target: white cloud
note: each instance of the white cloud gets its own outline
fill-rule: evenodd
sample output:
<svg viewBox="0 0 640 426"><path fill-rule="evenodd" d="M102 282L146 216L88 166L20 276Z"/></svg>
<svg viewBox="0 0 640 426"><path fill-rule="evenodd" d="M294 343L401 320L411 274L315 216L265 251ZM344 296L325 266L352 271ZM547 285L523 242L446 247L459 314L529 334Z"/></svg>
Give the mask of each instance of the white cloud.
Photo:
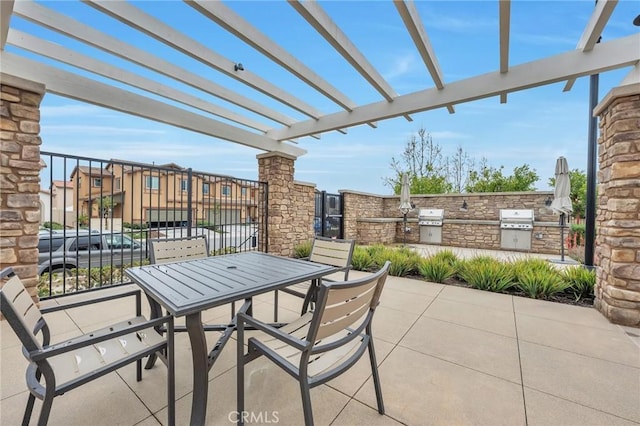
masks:
<svg viewBox="0 0 640 426"><path fill-rule="evenodd" d="M394 58L393 62L389 70L384 73L384 78L388 80L396 78L407 74L413 71L417 62L414 54L408 53L401 56Z"/></svg>
<svg viewBox="0 0 640 426"><path fill-rule="evenodd" d="M81 124L63 125L43 125L42 128L43 133L52 134L63 134L67 135L71 133L74 134L101 135L99 136L110 135L143 134L153 134L157 135L167 133L163 130L143 128L122 127L114 126L79 125Z"/></svg>

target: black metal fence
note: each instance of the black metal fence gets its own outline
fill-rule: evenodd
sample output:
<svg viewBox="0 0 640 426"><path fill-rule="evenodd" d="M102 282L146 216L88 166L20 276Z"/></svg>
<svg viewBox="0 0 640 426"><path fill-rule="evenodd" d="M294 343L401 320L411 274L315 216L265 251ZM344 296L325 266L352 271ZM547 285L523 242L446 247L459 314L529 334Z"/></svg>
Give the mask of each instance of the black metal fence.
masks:
<svg viewBox="0 0 640 426"><path fill-rule="evenodd" d="M41 212L39 238L39 294L42 299L115 285L131 283L123 272L128 266L148 263L148 240L204 235L208 241L211 255L254 250L267 252L267 183L201 172L173 164L157 165L115 160L105 160L46 152L41 152L42 161L40 202Z"/></svg>

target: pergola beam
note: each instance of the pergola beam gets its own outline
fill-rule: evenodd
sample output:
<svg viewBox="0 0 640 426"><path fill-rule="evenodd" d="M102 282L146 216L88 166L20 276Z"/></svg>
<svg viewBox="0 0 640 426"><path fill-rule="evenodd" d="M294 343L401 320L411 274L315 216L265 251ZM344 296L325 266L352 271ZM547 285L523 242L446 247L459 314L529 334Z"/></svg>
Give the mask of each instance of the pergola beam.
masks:
<svg viewBox="0 0 640 426"><path fill-rule="evenodd" d="M441 71L434 51L426 32L414 3L410 0L394 0L394 3L413 41L425 64L432 78L437 89L442 89L445 87ZM450 114L455 112L452 103L445 106Z"/></svg>
<svg viewBox="0 0 640 426"><path fill-rule="evenodd" d="M309 85L348 111L352 110L357 105L341 92L271 39L219 1L183 0L188 4L213 21L284 68Z"/></svg>
<svg viewBox="0 0 640 426"><path fill-rule="evenodd" d="M198 97L186 93L171 87L146 78L138 74L119 68L77 52L55 43L44 40L18 30L12 29L9 34L7 43L20 48L76 67L146 91L220 117L262 132L269 130L268 126L221 107L217 106Z"/></svg>
<svg viewBox="0 0 640 426"><path fill-rule="evenodd" d="M13 11L14 5L14 0L1 0L0 3L0 50L4 50L6 44L8 33L10 26L10 22Z"/></svg>
<svg viewBox="0 0 640 426"><path fill-rule="evenodd" d="M81 0L85 3L121 22L140 31L198 61L217 70L222 73L251 87L296 110L312 118L318 118L322 113L302 100L286 92L279 87L253 73L249 70L235 71L235 63L195 40L187 36L129 3L122 1Z"/></svg>
<svg viewBox="0 0 640 426"><path fill-rule="evenodd" d="M315 1L310 1L288 0L288 2L324 39L355 69L388 101L391 101L398 95L377 70L351 41L348 37L325 12Z"/></svg>
<svg viewBox="0 0 640 426"><path fill-rule="evenodd" d="M14 13L23 18L65 35L152 70L244 108L284 125L290 125L295 121L286 115L266 107L261 104L213 82L201 76L124 42L30 0L19 0L14 7Z"/></svg>
<svg viewBox="0 0 640 426"><path fill-rule="evenodd" d="M595 8L579 41L576 48L584 52L587 52L593 49L600 39L601 34L616 6L619 0L596 0ZM569 79L562 91L570 91L575 82L575 79Z"/></svg>
<svg viewBox="0 0 640 426"><path fill-rule="evenodd" d="M350 113L341 112L327 115L317 120L308 120L294 124L290 127L270 130L266 135L279 141L332 130L339 127L346 127L361 124L368 121L392 118L405 114L419 112L439 108L447 105L466 102L544 85L632 65L640 61L640 51L636 48L640 43L640 33L597 45L590 53L575 50L512 67L508 73L492 72L451 83L442 89L432 88L397 97L392 103L379 102L358 107Z"/></svg>
<svg viewBox="0 0 640 426"><path fill-rule="evenodd" d="M266 151L277 151L289 154L297 157L306 153L304 149L257 134L180 108L136 94L75 74L4 51L0 55L4 73L15 75L44 84L47 92L123 112L128 114L153 120L221 139Z"/></svg>
<svg viewBox="0 0 640 426"><path fill-rule="evenodd" d="M499 34L500 65L500 73L507 73L509 69L509 49L510 27L510 12L511 0L499 0L499 19L500 20L499 27L500 27ZM503 92L500 96L500 103L507 103L507 94Z"/></svg>

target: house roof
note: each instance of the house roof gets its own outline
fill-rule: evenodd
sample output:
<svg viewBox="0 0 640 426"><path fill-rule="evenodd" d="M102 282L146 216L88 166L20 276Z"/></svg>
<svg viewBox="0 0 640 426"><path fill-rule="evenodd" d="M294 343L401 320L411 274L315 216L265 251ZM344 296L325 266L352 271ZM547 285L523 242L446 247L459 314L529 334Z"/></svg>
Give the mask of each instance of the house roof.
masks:
<svg viewBox="0 0 640 426"><path fill-rule="evenodd" d="M102 168L83 166L75 166L69 178L73 178L77 171L81 172L92 177L113 177L112 173L106 168Z"/></svg>
<svg viewBox="0 0 640 426"><path fill-rule="evenodd" d="M73 188L73 185L71 181L55 180L52 181L52 182L54 186L62 188L63 187L69 188Z"/></svg>
<svg viewBox="0 0 640 426"><path fill-rule="evenodd" d="M455 105L494 96L505 104L510 93L566 80L565 90L570 90L576 78L632 66L640 62L640 33L597 42L619 2L615 0L584 2L584 16L565 16L584 23L582 35L574 39L574 47L526 62L513 64L509 52L526 50L512 34L512 11L519 12L537 2L487 1L482 4L496 9L495 40L484 48L496 58L491 71L476 68L473 61L466 62L466 69L447 74L439 64L444 55L464 54L468 38L447 52L436 52L428 34L436 22L424 17L430 2L395 1L370 3L389 9L384 22L372 23L364 32L375 36L378 32L376 25L393 25L406 32L406 44L397 46L397 50L417 50L426 74L421 88L399 95L378 67L374 66L337 22L353 19L346 10L352 2L253 2L239 14L242 2L191 0L183 2L132 2L116 1L42 2L22 1L2 1L0 40L2 72L45 84L48 92L143 117L266 151L277 151L296 156L304 154L301 137L307 143L329 131L345 132L354 125L377 126L378 121L401 116L412 121L411 113L443 108L454 114ZM360 102L353 101L349 86L340 89L330 82L331 75L318 75L310 63L326 57L351 76L352 85L367 86L371 96ZM300 53L293 54L247 17L248 10L259 17L305 35ZM224 47L236 52L259 52L263 70L219 53L224 36ZM281 73L289 77L281 86L263 76ZM568 37L560 27L555 34L543 34L539 37ZM25 22L46 31L23 31ZM553 12L562 2L547 2L545 7ZM640 80L640 71L630 74L626 80ZM365 6L361 8L362 25L367 25ZM176 65L175 58L191 62L188 66Z"/></svg>

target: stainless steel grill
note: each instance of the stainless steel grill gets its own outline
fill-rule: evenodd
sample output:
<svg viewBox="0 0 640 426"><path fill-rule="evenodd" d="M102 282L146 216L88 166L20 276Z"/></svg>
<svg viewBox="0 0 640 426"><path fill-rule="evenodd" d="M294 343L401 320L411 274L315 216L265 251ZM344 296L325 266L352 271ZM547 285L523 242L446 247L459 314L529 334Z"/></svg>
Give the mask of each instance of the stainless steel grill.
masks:
<svg viewBox="0 0 640 426"><path fill-rule="evenodd" d="M500 212L500 229L508 229L531 230L533 229L534 215L534 211L527 209L502 209Z"/></svg>
<svg viewBox="0 0 640 426"><path fill-rule="evenodd" d="M444 214L444 209L419 209L418 222L420 226L420 242L428 244L442 244L442 230Z"/></svg>
<svg viewBox="0 0 640 426"><path fill-rule="evenodd" d="M444 209L420 209L419 212L418 221L419 225L424 226L442 226L443 222L444 214Z"/></svg>

